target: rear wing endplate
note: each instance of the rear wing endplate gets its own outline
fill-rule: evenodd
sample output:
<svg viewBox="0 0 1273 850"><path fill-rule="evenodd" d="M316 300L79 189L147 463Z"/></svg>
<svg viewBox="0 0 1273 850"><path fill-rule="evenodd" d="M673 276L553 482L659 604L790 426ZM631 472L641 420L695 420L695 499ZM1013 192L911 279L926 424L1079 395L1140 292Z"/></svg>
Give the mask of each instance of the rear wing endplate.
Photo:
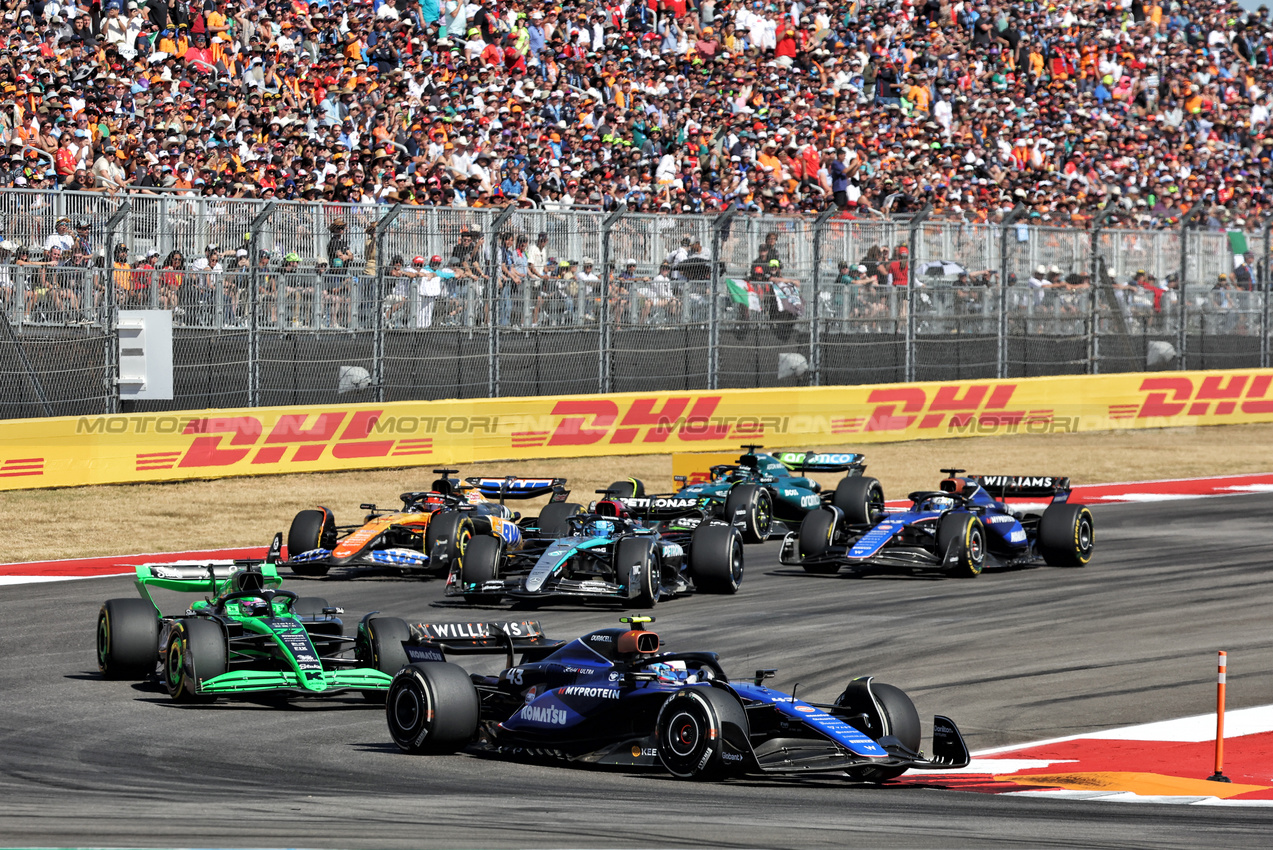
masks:
<svg viewBox="0 0 1273 850"><path fill-rule="evenodd" d="M802 473L829 473L865 469L864 455L857 453L818 453L797 451L795 452L782 452L777 455L777 460L790 470Z"/></svg>
<svg viewBox="0 0 1273 850"><path fill-rule="evenodd" d="M1001 498L1048 497L1071 491L1070 478L1063 476L991 475L968 476L990 494Z"/></svg>

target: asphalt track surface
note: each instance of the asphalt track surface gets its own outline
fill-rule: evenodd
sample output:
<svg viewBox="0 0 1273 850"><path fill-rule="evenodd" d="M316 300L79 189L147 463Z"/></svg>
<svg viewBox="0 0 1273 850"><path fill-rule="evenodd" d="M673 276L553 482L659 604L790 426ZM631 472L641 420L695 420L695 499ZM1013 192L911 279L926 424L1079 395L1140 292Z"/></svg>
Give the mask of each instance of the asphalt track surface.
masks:
<svg viewBox="0 0 1273 850"><path fill-rule="evenodd" d="M697 785L656 775L504 762L476 756L409 757L389 743L382 712L356 700L179 707L152 685L102 681L95 670L92 629L102 600L135 593L126 577L7 587L0 591L0 846L595 847L599 846L844 847L1268 847L1273 809L1042 800L915 787L854 787L834 778L766 779ZM657 630L671 647L716 649L731 675L746 676L759 667L780 667L777 686L829 701L851 676L870 673L907 690L925 717L925 741L933 712L953 716L974 750L1214 711L1215 650L1229 650L1229 707L1273 703L1273 632L1270 615L1273 494L1095 507L1099 545L1093 563L1084 569L1033 568L986 574L975 580L815 577L777 566L777 543L748 548L745 580L738 596L686 598L659 604ZM441 582L367 577L294 580L284 585L345 607L347 628L374 608L418 621L499 619L503 611L454 609L441 603ZM551 636L570 636L615 623L617 611L552 605L534 613Z"/></svg>

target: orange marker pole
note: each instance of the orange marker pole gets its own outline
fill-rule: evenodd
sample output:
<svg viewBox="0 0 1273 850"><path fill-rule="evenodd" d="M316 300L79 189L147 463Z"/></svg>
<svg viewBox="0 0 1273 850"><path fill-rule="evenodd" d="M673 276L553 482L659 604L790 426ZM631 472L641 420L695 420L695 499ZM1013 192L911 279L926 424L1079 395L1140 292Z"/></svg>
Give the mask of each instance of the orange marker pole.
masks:
<svg viewBox="0 0 1273 850"><path fill-rule="evenodd" d="M1227 783L1231 781L1222 772L1223 762L1224 720L1226 683L1227 652L1221 650L1218 654L1217 705L1217 715L1214 774L1208 780Z"/></svg>

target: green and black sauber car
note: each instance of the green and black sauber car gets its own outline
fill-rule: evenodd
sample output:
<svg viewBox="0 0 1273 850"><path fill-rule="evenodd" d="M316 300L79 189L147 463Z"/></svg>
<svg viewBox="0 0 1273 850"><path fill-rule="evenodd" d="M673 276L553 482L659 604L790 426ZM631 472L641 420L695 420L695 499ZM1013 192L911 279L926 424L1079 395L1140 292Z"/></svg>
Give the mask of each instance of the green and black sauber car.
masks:
<svg viewBox="0 0 1273 850"><path fill-rule="evenodd" d="M136 585L142 598L110 599L103 604L97 620L96 648L99 668L107 679L161 679L171 697L179 701L209 701L219 696L248 696L274 692L299 697L361 692L370 701L382 701L396 671L408 662L401 643L410 637L407 623L399 618L364 616L354 636L345 636L339 610L320 597L302 597L283 589L272 557L263 562L243 561L137 565ZM152 588L209 594L177 616L162 614L150 593Z"/></svg>

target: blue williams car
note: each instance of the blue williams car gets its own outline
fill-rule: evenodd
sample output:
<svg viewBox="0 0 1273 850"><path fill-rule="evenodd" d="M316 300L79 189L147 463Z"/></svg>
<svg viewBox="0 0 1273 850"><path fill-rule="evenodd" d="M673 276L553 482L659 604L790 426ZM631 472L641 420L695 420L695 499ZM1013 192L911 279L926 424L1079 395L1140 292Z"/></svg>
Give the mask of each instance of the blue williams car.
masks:
<svg viewBox="0 0 1273 850"><path fill-rule="evenodd" d="M858 480L866 468L863 455L855 453L818 453L803 451L788 451L771 454L759 452L760 446L747 444L737 463L711 466L709 481L691 484L672 494L647 497L656 503L650 507L650 514L655 516L658 501L671 502L672 507L662 511L665 516L676 511L676 500L690 500L709 515L721 518L738 528L745 543L760 543L798 527L809 512L835 501L846 482ZM647 499L644 482L631 478L612 483L607 491L619 499ZM820 483L808 477L807 473L828 473L845 472L846 476L833 492L823 493Z"/></svg>
<svg viewBox="0 0 1273 850"><path fill-rule="evenodd" d="M785 536L779 562L817 574L834 574L844 567L859 570L903 570L941 573L961 577L977 577L986 566L1014 566L1042 562L1056 566L1084 566L1091 560L1094 544L1094 520L1088 507L1070 501L1069 478L1057 476L961 476L962 469L946 469L938 491L919 491L909 494L911 505L901 512L887 512L875 479L859 478L857 497L824 507L807 518L799 530ZM1049 497L1050 502L1041 513L1014 510L1004 499Z"/></svg>
<svg viewBox="0 0 1273 850"><path fill-rule="evenodd" d="M728 523L699 514L679 516L665 520L646 520L630 511L625 501L605 497L586 510L574 503L556 502L546 507L535 524L528 524L523 537L514 548L495 536L473 536L461 560L452 565L444 595L464 597L468 602L493 604L504 598L523 601L555 598L608 599L629 607L651 608L661 600L691 591L735 594L743 578L742 535Z"/></svg>
<svg viewBox="0 0 1273 850"><path fill-rule="evenodd" d="M955 769L969 764L969 753L953 720L935 716L931 756L922 754L919 714L905 692L869 677L852 679L832 704L810 702L764 686L774 670L760 670L748 681L730 681L713 651L664 652L658 636L644 627L652 618L624 618L625 627L601 629L565 643L546 640L537 622L418 624L403 648L411 662L396 673L385 706L391 739L405 752L421 754L447 753L466 748L523 758L663 769L680 778L713 779L749 774L832 772L860 782L883 782L912 769ZM447 659L448 653L506 652L508 666L497 675L472 675Z"/></svg>

